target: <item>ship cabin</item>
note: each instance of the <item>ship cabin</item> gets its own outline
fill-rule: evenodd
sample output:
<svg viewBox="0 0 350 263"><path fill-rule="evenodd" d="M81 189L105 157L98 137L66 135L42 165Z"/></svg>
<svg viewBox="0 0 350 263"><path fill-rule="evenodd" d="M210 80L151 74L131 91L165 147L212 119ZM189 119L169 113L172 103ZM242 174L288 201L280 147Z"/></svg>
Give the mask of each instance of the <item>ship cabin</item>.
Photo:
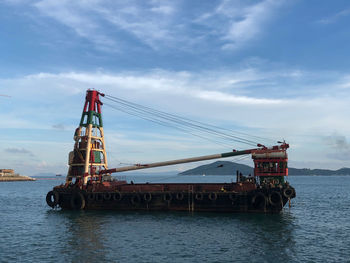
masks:
<svg viewBox="0 0 350 263"><path fill-rule="evenodd" d="M283 177L288 176L288 167L287 165L288 161L288 157L285 149L275 148L277 149L271 148L273 149L262 149L257 150L252 153L252 158L254 162L254 176L260 179L260 184L265 184L273 186L284 185L285 181Z"/></svg>

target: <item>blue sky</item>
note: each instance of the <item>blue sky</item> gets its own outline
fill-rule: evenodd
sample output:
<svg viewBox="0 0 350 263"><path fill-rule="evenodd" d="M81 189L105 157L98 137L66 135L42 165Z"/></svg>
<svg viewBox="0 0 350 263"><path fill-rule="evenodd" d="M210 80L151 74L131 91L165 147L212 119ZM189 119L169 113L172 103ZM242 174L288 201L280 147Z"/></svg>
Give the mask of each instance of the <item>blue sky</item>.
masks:
<svg viewBox="0 0 350 263"><path fill-rule="evenodd" d="M19 172L30 175L43 172L66 173L68 152L73 148L72 134L79 121L86 89L95 88L105 93L161 110L246 133L278 140L284 139L290 143L290 166L299 167L336 169L350 165L349 126L350 72L349 46L350 5L349 1L236 1L232 0L210 1L63 1L0 0L0 93L11 97L0 97L2 130L0 150L3 156L1 166L14 168ZM124 163L138 163L156 161L228 151L233 148L244 149L246 145L234 144L228 149L210 142L149 123L113 110L107 106L103 108L106 140L110 167ZM183 170L199 164L166 168L172 170Z"/></svg>

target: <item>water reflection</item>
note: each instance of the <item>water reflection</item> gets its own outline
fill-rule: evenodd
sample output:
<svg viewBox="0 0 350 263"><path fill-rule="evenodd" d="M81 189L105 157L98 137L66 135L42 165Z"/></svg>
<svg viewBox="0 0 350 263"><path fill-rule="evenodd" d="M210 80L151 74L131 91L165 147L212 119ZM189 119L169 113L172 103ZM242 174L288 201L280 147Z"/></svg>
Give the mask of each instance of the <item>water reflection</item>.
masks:
<svg viewBox="0 0 350 263"><path fill-rule="evenodd" d="M105 242L106 229L104 228L105 222L104 216L100 213L85 211L54 211L52 210L47 213L51 222L56 221L56 226L60 225L57 230L58 234L61 238L60 251L61 255L69 262L103 262L107 260L106 255L106 240Z"/></svg>
<svg viewBox="0 0 350 263"><path fill-rule="evenodd" d="M212 233L219 233L218 229L212 226L217 222L222 225L226 233L216 239L221 243L221 250L228 251L226 258L233 261L240 261L249 258L249 262L294 262L296 255L296 242L295 238L296 222L296 218L289 209L285 209L283 213L279 214L197 214L193 215L196 221L200 223L208 222L210 228L214 228L213 232L209 230ZM229 239L224 241L224 238Z"/></svg>
<svg viewBox="0 0 350 263"><path fill-rule="evenodd" d="M271 262L292 262L296 254L295 227L295 218L291 213L285 212L285 213L273 215L257 215L248 217L248 215L241 215L239 219L240 219L245 231L251 235L250 242L255 245L254 250L260 254L266 261ZM256 261L260 261L258 257Z"/></svg>
<svg viewBox="0 0 350 263"><path fill-rule="evenodd" d="M171 262L180 262L184 261L195 262L227 262L247 260L251 262L259 262L263 261L270 262L290 262L295 260L295 219L292 213L287 210L280 214L232 214L168 212L127 212L105 211L53 211L50 215L50 220L60 224L59 230L64 238L61 242L60 251L66 260L74 262L101 262L107 261L129 262L131 258L136 262Z"/></svg>

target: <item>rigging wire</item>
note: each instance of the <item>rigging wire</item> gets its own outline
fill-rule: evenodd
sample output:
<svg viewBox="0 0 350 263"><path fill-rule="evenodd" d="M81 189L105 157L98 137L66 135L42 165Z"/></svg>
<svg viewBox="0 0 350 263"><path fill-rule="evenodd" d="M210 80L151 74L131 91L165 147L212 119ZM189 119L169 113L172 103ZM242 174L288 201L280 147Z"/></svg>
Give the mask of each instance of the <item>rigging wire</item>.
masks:
<svg viewBox="0 0 350 263"><path fill-rule="evenodd" d="M140 112L134 109L125 108L125 107L119 105L115 106L108 104L104 104L108 106L126 113L158 124L163 126L168 127L182 131L190 134L194 136L209 140L209 141L214 142L223 146L226 148L229 146L230 147L233 145L228 145L226 140L224 143L223 143L217 140L211 139L213 138L208 137L208 134L203 132L204 131L194 131L198 133L193 133L193 129L190 128L192 127L176 126L174 123L168 122L165 120L160 120L156 118L151 117ZM197 134L199 133L200 135ZM221 138L216 138L219 139Z"/></svg>
<svg viewBox="0 0 350 263"><path fill-rule="evenodd" d="M237 140L237 138L240 142L247 143L252 143L255 145L258 143L255 141L248 140L241 137L234 136L230 134L219 132L211 128L205 127L202 123L198 122L188 119L186 119L190 121L184 121L185 118L164 112L148 107L138 104L130 102L127 101L119 98L113 97L112 99L110 98L109 99L115 102L120 103L129 107L135 108L144 112L155 115L155 116L169 120L177 123L181 125L185 125L189 126L193 128L205 130L206 132L213 133L218 136L221 136L233 138ZM193 124L196 122L198 124ZM210 125L204 124L205 125L209 126ZM110 97L112 96L106 95Z"/></svg>
<svg viewBox="0 0 350 263"><path fill-rule="evenodd" d="M238 162L236 161L241 161L246 159L250 156L248 155L244 155L246 156L237 156L237 158L230 159L233 161Z"/></svg>
<svg viewBox="0 0 350 263"><path fill-rule="evenodd" d="M158 110L145 106L135 103L127 101L123 99L115 97L110 95L106 95L106 97L112 100L112 99L124 102L125 103L131 104L135 106L140 107L159 113L174 117L175 118L179 119L184 120L206 126L211 127L216 129L225 130L229 132L233 132L235 133L244 135L250 137L260 139L273 141L274 142L275 141L270 138L262 137L260 136L256 136L249 134L241 132L235 131L221 127L209 124L194 120L185 117L181 117L170 113L168 113Z"/></svg>
<svg viewBox="0 0 350 263"><path fill-rule="evenodd" d="M228 132L232 132L246 136L257 139L265 141L269 141L274 144L275 142L276 144L276 141L270 138L265 137L257 136L242 132L234 131L226 128L213 125L209 124L205 124L214 128L227 131ZM195 122L197 122L196 120ZM200 121L199 123L201 123Z"/></svg>
<svg viewBox="0 0 350 263"><path fill-rule="evenodd" d="M105 103L103 104L112 108L123 112L140 118L163 126L172 128L183 132L188 133L196 137L198 137L202 139L208 140L215 143L220 145L226 148L229 147L231 147L231 145L225 144L219 141L200 135L194 133L183 128L177 127L166 122L160 120L152 119L148 117L142 116L129 111L119 107L111 105L107 103Z"/></svg>
<svg viewBox="0 0 350 263"><path fill-rule="evenodd" d="M171 114L160 111L134 103L121 99L112 96L106 95L105 97L113 102L118 103L119 107L118 109L127 113L131 115L130 110L134 112L133 116L141 117L137 114L149 115L153 116L146 119L155 122L159 124L159 118L163 119L163 122L172 123L171 127L174 127L174 123L179 126L184 126L190 129L207 133L223 139L251 145L255 147L258 143L254 141L222 132L214 129L228 130L212 125L204 124L204 123L184 118ZM130 112L126 112L126 107L129 111ZM123 106L123 109L119 108ZM253 137L258 137L256 136L250 136ZM145 116L142 117L145 118Z"/></svg>
<svg viewBox="0 0 350 263"><path fill-rule="evenodd" d="M219 144L225 148L233 146L224 142L218 141L204 135L208 135L202 132L198 131L196 132L200 134L193 133L193 131L187 127L180 127L176 126L172 123L167 122L162 120L156 119L149 116L141 113L132 109L130 109L120 106L114 106L107 103L105 103L105 105L128 114L138 117L143 119L163 126L168 127L179 130L183 132L188 133L194 136Z"/></svg>

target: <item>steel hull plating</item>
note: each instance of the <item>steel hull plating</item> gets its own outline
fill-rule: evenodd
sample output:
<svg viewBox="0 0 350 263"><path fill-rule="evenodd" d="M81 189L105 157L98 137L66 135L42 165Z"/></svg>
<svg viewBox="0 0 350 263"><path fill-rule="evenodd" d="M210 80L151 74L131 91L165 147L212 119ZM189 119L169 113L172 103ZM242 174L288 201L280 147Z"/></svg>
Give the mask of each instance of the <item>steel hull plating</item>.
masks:
<svg viewBox="0 0 350 263"><path fill-rule="evenodd" d="M237 184L233 183L231 184L126 184L112 187L97 187L92 186L83 190L73 187L55 187L53 191L48 193L47 201L50 206L58 206L64 209L108 210L122 210L165 211L195 211L218 212L248 212L279 213L288 201L288 200L295 197L295 191L293 187L277 188L258 188L253 184ZM54 193L55 197L52 203L48 200L50 193ZM236 191L232 189L241 188L241 191Z"/></svg>

